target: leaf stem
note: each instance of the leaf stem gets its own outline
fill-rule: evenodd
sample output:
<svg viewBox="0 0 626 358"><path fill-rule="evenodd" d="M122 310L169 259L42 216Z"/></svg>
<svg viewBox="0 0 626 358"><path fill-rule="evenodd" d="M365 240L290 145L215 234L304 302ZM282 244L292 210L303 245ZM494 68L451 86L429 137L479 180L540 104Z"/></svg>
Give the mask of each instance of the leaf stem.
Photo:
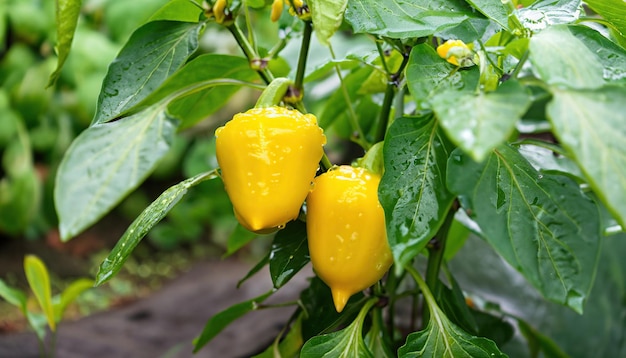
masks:
<svg viewBox="0 0 626 358"><path fill-rule="evenodd" d="M298 62L296 75L294 87L299 92L297 97L302 98L303 94L303 84L306 67L312 32L313 30L311 21L304 21L304 29Z"/></svg>
<svg viewBox="0 0 626 358"><path fill-rule="evenodd" d="M524 53L518 62L511 75L512 78L517 78L520 72L529 56L529 52L528 50L524 52Z"/></svg>
<svg viewBox="0 0 626 358"><path fill-rule="evenodd" d="M403 60L397 72L392 74L388 73L389 78L385 92L383 103L376 129L375 136L375 143L384 140L385 134L388 126L392 105L396 90L401 80L404 69L408 63L409 59L409 54L405 52L403 54ZM384 64L384 59L382 59L382 60Z"/></svg>
<svg viewBox="0 0 626 358"><path fill-rule="evenodd" d="M251 62L258 59L258 55L246 38L239 27L235 21L233 24L227 26L227 28L231 33L244 53L247 59ZM262 68L257 70L263 81L268 84L274 79L272 74L266 68Z"/></svg>

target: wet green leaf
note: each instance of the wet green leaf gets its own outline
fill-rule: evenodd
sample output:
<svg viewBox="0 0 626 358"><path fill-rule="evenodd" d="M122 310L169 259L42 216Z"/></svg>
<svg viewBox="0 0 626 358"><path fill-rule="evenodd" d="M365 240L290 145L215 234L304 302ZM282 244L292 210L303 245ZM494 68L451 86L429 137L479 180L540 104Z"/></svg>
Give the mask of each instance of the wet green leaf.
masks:
<svg viewBox="0 0 626 358"><path fill-rule="evenodd" d="M28 283L36 298L46 318L48 325L53 333L56 329L56 323L52 299L49 275L45 264L37 257L33 255L27 255L24 259L24 270Z"/></svg>
<svg viewBox="0 0 626 358"><path fill-rule="evenodd" d="M501 146L482 164L475 163L459 150L452 153L448 166L448 188L460 196L461 203L478 225L485 239L515 268L548 299L568 306L581 313L593 283L600 245L600 229L598 209L594 203L582 193L576 182L565 176L537 172L513 147Z"/></svg>
<svg viewBox="0 0 626 358"><path fill-rule="evenodd" d="M626 113L623 109L626 98L626 88L617 86L609 86L594 90L572 90L554 91L553 98L547 107L548 116L553 126L555 134L571 154L579 165L596 193L622 226L626 228L626 157L624 153L624 143L626 143Z"/></svg>
<svg viewBox="0 0 626 358"><path fill-rule="evenodd" d="M455 197L446 189L446 164L453 147L442 132L438 122L431 116L424 117L404 117L396 119L389 129L385 140L384 153L385 171L379 187L379 198L385 212L388 238L396 264L396 268L400 269L420 252L439 229Z"/></svg>
<svg viewBox="0 0 626 358"><path fill-rule="evenodd" d="M217 173L214 169L214 171L202 173L179 183L167 189L138 216L128 228L104 261L100 265L95 281L95 286L100 285L107 281L119 271L126 260L130 255L134 249L147 233L151 229L166 216L169 211L178 203L183 196L187 193L188 189L206 180L217 178Z"/></svg>
<svg viewBox="0 0 626 358"><path fill-rule="evenodd" d="M223 257L227 257L238 251L240 249L253 240L258 237L258 234L252 232L246 229L242 226L238 224L232 232L228 239L227 244L227 250Z"/></svg>
<svg viewBox="0 0 626 358"><path fill-rule="evenodd" d="M349 1L345 14L346 21L351 24L356 33L368 33L391 38L411 38L428 36L457 26L467 19L479 17L466 2L458 0L435 0L418 3L396 0L355 0Z"/></svg>
<svg viewBox="0 0 626 358"><path fill-rule="evenodd" d="M501 28L507 30L509 26L508 14L507 9L502 1L482 0L467 0L467 2L484 15L489 18L496 22Z"/></svg>
<svg viewBox="0 0 626 358"><path fill-rule="evenodd" d="M307 264L310 260L307 241L306 223L299 221L293 221L284 228L276 233L275 237L270 250L269 264L270 274L275 288L277 289L281 287L285 284Z"/></svg>
<svg viewBox="0 0 626 358"><path fill-rule="evenodd" d="M600 15L605 19L619 32L622 37L626 37L626 4L621 0L585 0L585 3L595 12Z"/></svg>
<svg viewBox="0 0 626 358"><path fill-rule="evenodd" d="M168 152L175 131L176 125L166 112L162 105L156 105L134 115L112 122L95 124L87 129L76 138L65 154L58 170L54 195L59 221L59 227L62 240L67 241L97 221L108 212L149 175L163 156Z"/></svg>
<svg viewBox="0 0 626 358"><path fill-rule="evenodd" d="M583 13L581 10L581 0L538 0L527 6L522 7L515 12L515 14L525 28L534 32L538 32L545 29L550 26L561 24L568 24L577 21Z"/></svg>
<svg viewBox="0 0 626 358"><path fill-rule="evenodd" d="M476 94L474 92L450 90L439 93L432 98L431 103L442 127L447 133L449 138L466 152L471 155L473 159L480 162L497 146L504 142L513 132L516 124L529 107L531 102L530 96L526 89L517 81L509 80L500 85L496 91Z"/></svg>
<svg viewBox="0 0 626 358"><path fill-rule="evenodd" d="M596 54L599 62L604 68L603 74L604 80L608 82L626 83L626 49L611 41L598 32L584 25L569 26L570 32L586 46L591 52Z"/></svg>
<svg viewBox="0 0 626 358"><path fill-rule="evenodd" d="M156 21L148 23L136 30L116 58L110 65L101 90L95 116L91 125L103 123L112 120L143 99L153 91L181 66L196 49L198 45L198 37L203 25L198 23L192 23L172 21Z"/></svg>
<svg viewBox="0 0 626 358"><path fill-rule="evenodd" d="M258 305L274 293L274 289L260 296L234 305L216 314L208 321L199 337L194 340L194 353L198 352L200 349L208 343L232 322L246 314L257 309Z"/></svg>
<svg viewBox="0 0 626 358"><path fill-rule="evenodd" d="M57 43L55 47L58 57L56 70L50 75L48 86L53 85L61 74L61 71L69 53L80 13L81 5L81 0L56 0L56 21Z"/></svg>
<svg viewBox="0 0 626 358"><path fill-rule="evenodd" d="M603 75L604 69L602 64L597 55L585 46L583 42L572 34L567 26L562 25L550 27L530 38L530 60L538 77L550 85L555 87L576 89L601 87L604 83Z"/></svg>
<svg viewBox="0 0 626 358"><path fill-rule="evenodd" d="M307 2L311 8L312 20L318 40L324 45L328 45L330 39L340 26L342 23L348 0L311 0Z"/></svg>

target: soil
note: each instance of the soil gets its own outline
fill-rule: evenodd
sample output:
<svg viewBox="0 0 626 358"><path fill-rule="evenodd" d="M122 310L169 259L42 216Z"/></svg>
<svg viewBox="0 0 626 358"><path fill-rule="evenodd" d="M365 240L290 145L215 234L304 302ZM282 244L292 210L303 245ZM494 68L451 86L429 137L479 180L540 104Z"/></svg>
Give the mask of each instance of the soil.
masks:
<svg viewBox="0 0 626 358"><path fill-rule="evenodd" d="M195 264L191 270L178 277L147 297L124 306L99 313L71 322L64 322L59 327L56 353L58 358L113 357L119 358L194 357L218 357L223 358L250 357L264 350L273 340L294 311L294 307L276 308L254 311L237 320L194 356L192 340L199 335L209 318L233 304L250 299L270 290L272 286L267 270L263 270L242 285L240 289L235 288L238 282L252 266L233 259L228 261L214 260ZM39 357L37 341L34 332L24 332L0 335L0 358L22 358ZM303 269L301 273L268 300L268 304L295 300L306 285L306 278L312 274L310 269Z"/></svg>

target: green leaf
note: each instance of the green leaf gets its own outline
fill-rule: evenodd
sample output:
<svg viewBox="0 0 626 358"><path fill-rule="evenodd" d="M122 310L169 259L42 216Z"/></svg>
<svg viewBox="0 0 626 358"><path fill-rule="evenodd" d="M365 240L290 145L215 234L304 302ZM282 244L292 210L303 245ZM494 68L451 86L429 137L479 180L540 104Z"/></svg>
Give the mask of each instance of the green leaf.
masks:
<svg viewBox="0 0 626 358"><path fill-rule="evenodd" d="M555 358L566 358L571 357L563 351L555 342L545 335L538 331L524 320L517 318L518 326L523 336L527 339L532 356L537 356L539 352L544 352L546 357Z"/></svg>
<svg viewBox="0 0 626 358"><path fill-rule="evenodd" d="M444 358L479 358L508 357L500 351L494 342L486 338L473 336L464 331L449 320L437 304L426 284L419 276L419 274L412 268L408 266L408 270L416 280L423 294L430 313L430 317L427 327L422 331L412 333L407 337L406 342L398 351L398 357L403 358L431 357Z"/></svg>
<svg viewBox="0 0 626 358"><path fill-rule="evenodd" d="M56 328L56 324L52 300L50 281L48 271L44 263L37 257L33 255L27 255L24 259L24 270L28 283L36 298L47 320L48 325L53 333Z"/></svg>
<svg viewBox="0 0 626 358"><path fill-rule="evenodd" d="M382 312L378 311L375 311L371 326L365 337L365 341L366 345L374 357L379 358L395 358L396 356L391 348L394 345L385 338L387 338L385 334L386 327L382 318Z"/></svg>
<svg viewBox="0 0 626 358"><path fill-rule="evenodd" d="M446 189L446 165L449 154L453 148L442 132L437 121L431 116L414 118L404 117L396 119L389 129L385 139L384 153L385 171L379 187L379 198L385 212L388 239L396 264L396 268L400 269L420 252L439 229L455 197Z"/></svg>
<svg viewBox="0 0 626 358"><path fill-rule="evenodd" d="M278 289L284 285L310 261L308 247L306 225L303 221L293 221L276 234L270 250L269 264L270 274L275 288Z"/></svg>
<svg viewBox="0 0 626 358"><path fill-rule="evenodd" d="M577 89L601 87L604 83L603 75L604 69L597 55L584 45L584 43L573 35L567 26L552 26L531 38L529 46L530 52L530 59L537 76L548 84L556 87Z"/></svg>
<svg viewBox="0 0 626 358"><path fill-rule="evenodd" d="M199 20L202 13L202 9L200 4L193 0L170 0L151 16L148 22L164 20L187 22L195 22Z"/></svg>
<svg viewBox="0 0 626 358"><path fill-rule="evenodd" d="M362 67L355 70L344 77L343 85L346 89L348 100L346 98L343 90L340 88L333 93L325 102L324 108L319 117L319 126L325 129L329 128L333 124L341 118L349 111L348 106L354 106L359 102L363 95L359 94L358 91L363 83L373 71L370 67Z"/></svg>
<svg viewBox="0 0 626 358"><path fill-rule="evenodd" d="M80 13L81 4L81 0L56 0L56 21L57 43L55 47L58 57L56 70L50 75L48 86L53 85L61 74L62 67L66 60L69 53Z"/></svg>
<svg viewBox="0 0 626 358"><path fill-rule="evenodd" d="M554 133L559 139L562 144L574 157L594 190L615 217L622 227L626 229L626 152L623 147L626 142L626 113L623 109L626 98L626 91L625 87L608 86L595 90L572 90L554 91L552 101L548 104L547 113L554 129Z"/></svg>
<svg viewBox="0 0 626 358"><path fill-rule="evenodd" d="M26 312L27 297L26 293L19 289L10 286L6 284L4 280L0 279L0 296L9 303L19 308L22 312Z"/></svg>
<svg viewBox="0 0 626 358"><path fill-rule="evenodd" d="M241 57L217 54L208 54L199 56L190 62L169 78L157 89L140 102L128 110L134 112L169 98L174 99L169 105L168 109L170 114L181 119L181 129L189 127L206 118L227 103L230 97L239 90L242 85L251 86L254 85L242 81L251 81L259 77L257 73L251 69L247 60Z"/></svg>
<svg viewBox="0 0 626 358"><path fill-rule="evenodd" d="M96 124L87 129L76 138L65 154L58 170L54 195L59 221L59 227L62 240L67 241L101 218L129 193L135 189L150 173L155 167L160 159L168 152L176 127L173 120L166 113L162 105L157 105L131 116L113 122Z"/></svg>
<svg viewBox="0 0 626 358"><path fill-rule="evenodd" d="M523 143L517 147L519 151L525 158L536 170L544 172L553 172L559 174L571 176L574 180L582 182L584 177L578 166L572 159L565 157L561 154L543 146L533 145L533 143L523 144L527 142L522 142Z"/></svg>
<svg viewBox="0 0 626 358"><path fill-rule="evenodd" d="M450 64L439 56L431 45L425 43L415 46L411 51L409 61L406 70L408 87L414 99L420 107L424 107L423 103L428 101L430 97L439 92L449 89L456 89L457 91L468 90L474 90L478 84L480 74L477 66L468 69L463 71L456 71L456 66Z"/></svg>
<svg viewBox="0 0 626 358"><path fill-rule="evenodd" d="M482 92L477 94L467 91L450 90L439 93L432 98L431 102L434 110L442 126L451 140L466 152L471 155L473 159L480 162L497 146L504 142L513 132L516 124L531 104L530 96L524 87L516 81L510 80L500 85L495 92Z"/></svg>
<svg viewBox="0 0 626 358"><path fill-rule="evenodd" d="M428 36L457 26L467 19L479 17L466 2L459 0L435 0L424 2L412 2L397 0L351 0L348 4L345 14L346 21L351 24L355 33L367 33L397 39L411 38Z"/></svg>
<svg viewBox="0 0 626 358"><path fill-rule="evenodd" d="M619 32L622 37L626 37L626 4L621 0L585 0L585 3L595 12L600 15L606 20Z"/></svg>
<svg viewBox="0 0 626 358"><path fill-rule="evenodd" d="M523 26L527 29L536 32L543 30L550 26L561 24L568 24L577 21L583 13L581 10L581 0L541 0L533 3L529 6L518 9L515 14Z"/></svg>
<svg viewBox="0 0 626 358"><path fill-rule="evenodd" d="M74 281L61 293L60 300L54 304L53 304L56 322L60 322L65 311L68 305L74 301L79 295L88 289L92 288L94 284L94 280L83 278Z"/></svg>
<svg viewBox="0 0 626 358"><path fill-rule="evenodd" d="M584 44L591 52L596 54L600 63L604 68L603 74L605 82L613 82L626 83L626 49L611 41L598 32L586 26L580 25L569 27L570 32Z"/></svg>
<svg viewBox="0 0 626 358"><path fill-rule="evenodd" d="M460 196L460 200L466 210L470 211L472 219L478 224L485 239L515 268L548 299L568 306L580 313L593 283L597 266L600 243L598 210L594 202L584 195L576 183L568 177L538 172L513 148L501 145L483 164L475 163L459 150L452 153L448 166L448 188Z"/></svg>
<svg viewBox="0 0 626 358"><path fill-rule="evenodd" d="M348 0L310 0L306 3L311 7L312 22L319 42L324 45L329 45L329 40L341 25L348 2Z"/></svg>
<svg viewBox="0 0 626 358"><path fill-rule="evenodd" d="M279 343L280 335L279 335L271 346L270 346L263 352L251 358L287 358L298 357L303 344L302 331L302 318L305 314L300 313L295 323L293 323L286 336Z"/></svg>
<svg viewBox="0 0 626 358"><path fill-rule="evenodd" d="M187 193L188 189L204 181L216 178L218 173L214 169L213 171L202 173L181 182L167 189L138 216L128 228L104 261L100 265L95 281L96 286L100 285L107 281L119 271L126 260L136 246L147 233L152 228L165 217L170 210L178 203L183 196Z"/></svg>
<svg viewBox="0 0 626 358"><path fill-rule="evenodd" d="M36 334L40 342L44 342L47 331L46 332L47 317L45 314L37 312L27 311L26 310L25 315L29 324Z"/></svg>
<svg viewBox="0 0 626 358"><path fill-rule="evenodd" d="M240 288L241 285L250 278L252 277L262 269L265 265L269 264L269 253L266 254L268 255L266 255L261 259L257 263L242 279L238 281L237 288Z"/></svg>
<svg viewBox="0 0 626 358"><path fill-rule="evenodd" d="M238 251L240 249L253 240L258 237L258 234L252 232L246 229L242 226L238 224L232 232L227 241L227 250L223 257L227 257Z"/></svg>
<svg viewBox="0 0 626 358"><path fill-rule="evenodd" d="M354 321L347 327L339 331L324 335L316 336L308 340L304 345L300 353L300 358L342 358L355 357L375 358L365 344L362 333L363 323L368 311L378 300L376 297L367 301Z"/></svg>
<svg viewBox="0 0 626 358"><path fill-rule="evenodd" d="M115 59L110 65L103 84L98 101L96 113L92 125L98 124L109 121L117 117L147 96L166 80L171 74L181 67L198 46L198 36L204 24L172 21L154 21L146 24L136 30Z"/></svg>
<svg viewBox="0 0 626 358"><path fill-rule="evenodd" d="M200 349L208 343L232 322L246 314L257 309L259 304L272 295L276 291L272 290L264 294L255 298L236 304L213 316L206 324L200 336L194 340L194 353L198 352Z"/></svg>
<svg viewBox="0 0 626 358"><path fill-rule="evenodd" d="M484 15L489 18L496 22L502 29L507 30L509 29L508 20L509 16L506 7L502 1L484 0L467 0L467 2Z"/></svg>

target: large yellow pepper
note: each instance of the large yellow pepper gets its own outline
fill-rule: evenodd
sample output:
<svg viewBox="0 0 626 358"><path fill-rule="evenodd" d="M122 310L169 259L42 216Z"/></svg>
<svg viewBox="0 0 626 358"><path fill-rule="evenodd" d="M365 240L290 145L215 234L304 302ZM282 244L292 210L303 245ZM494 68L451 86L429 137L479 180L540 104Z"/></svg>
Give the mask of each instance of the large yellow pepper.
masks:
<svg viewBox="0 0 626 358"><path fill-rule="evenodd" d="M316 117L310 114L305 115L295 110L275 106L263 108L254 108L244 113L239 113L224 126L216 129L216 153L226 191L233 205L235 215L242 226L251 231L261 233L272 232L298 217L300 208L308 193L323 153L323 145L327 142L322 130L318 125Z"/></svg>
<svg viewBox="0 0 626 358"><path fill-rule="evenodd" d="M392 262L392 255L387 241L384 212L378 200L378 187L381 177L364 169L347 166L339 166L317 177L307 199L307 231L310 256L315 272L331 289L336 310L341 313L350 296L374 284L384 276Z"/></svg>

